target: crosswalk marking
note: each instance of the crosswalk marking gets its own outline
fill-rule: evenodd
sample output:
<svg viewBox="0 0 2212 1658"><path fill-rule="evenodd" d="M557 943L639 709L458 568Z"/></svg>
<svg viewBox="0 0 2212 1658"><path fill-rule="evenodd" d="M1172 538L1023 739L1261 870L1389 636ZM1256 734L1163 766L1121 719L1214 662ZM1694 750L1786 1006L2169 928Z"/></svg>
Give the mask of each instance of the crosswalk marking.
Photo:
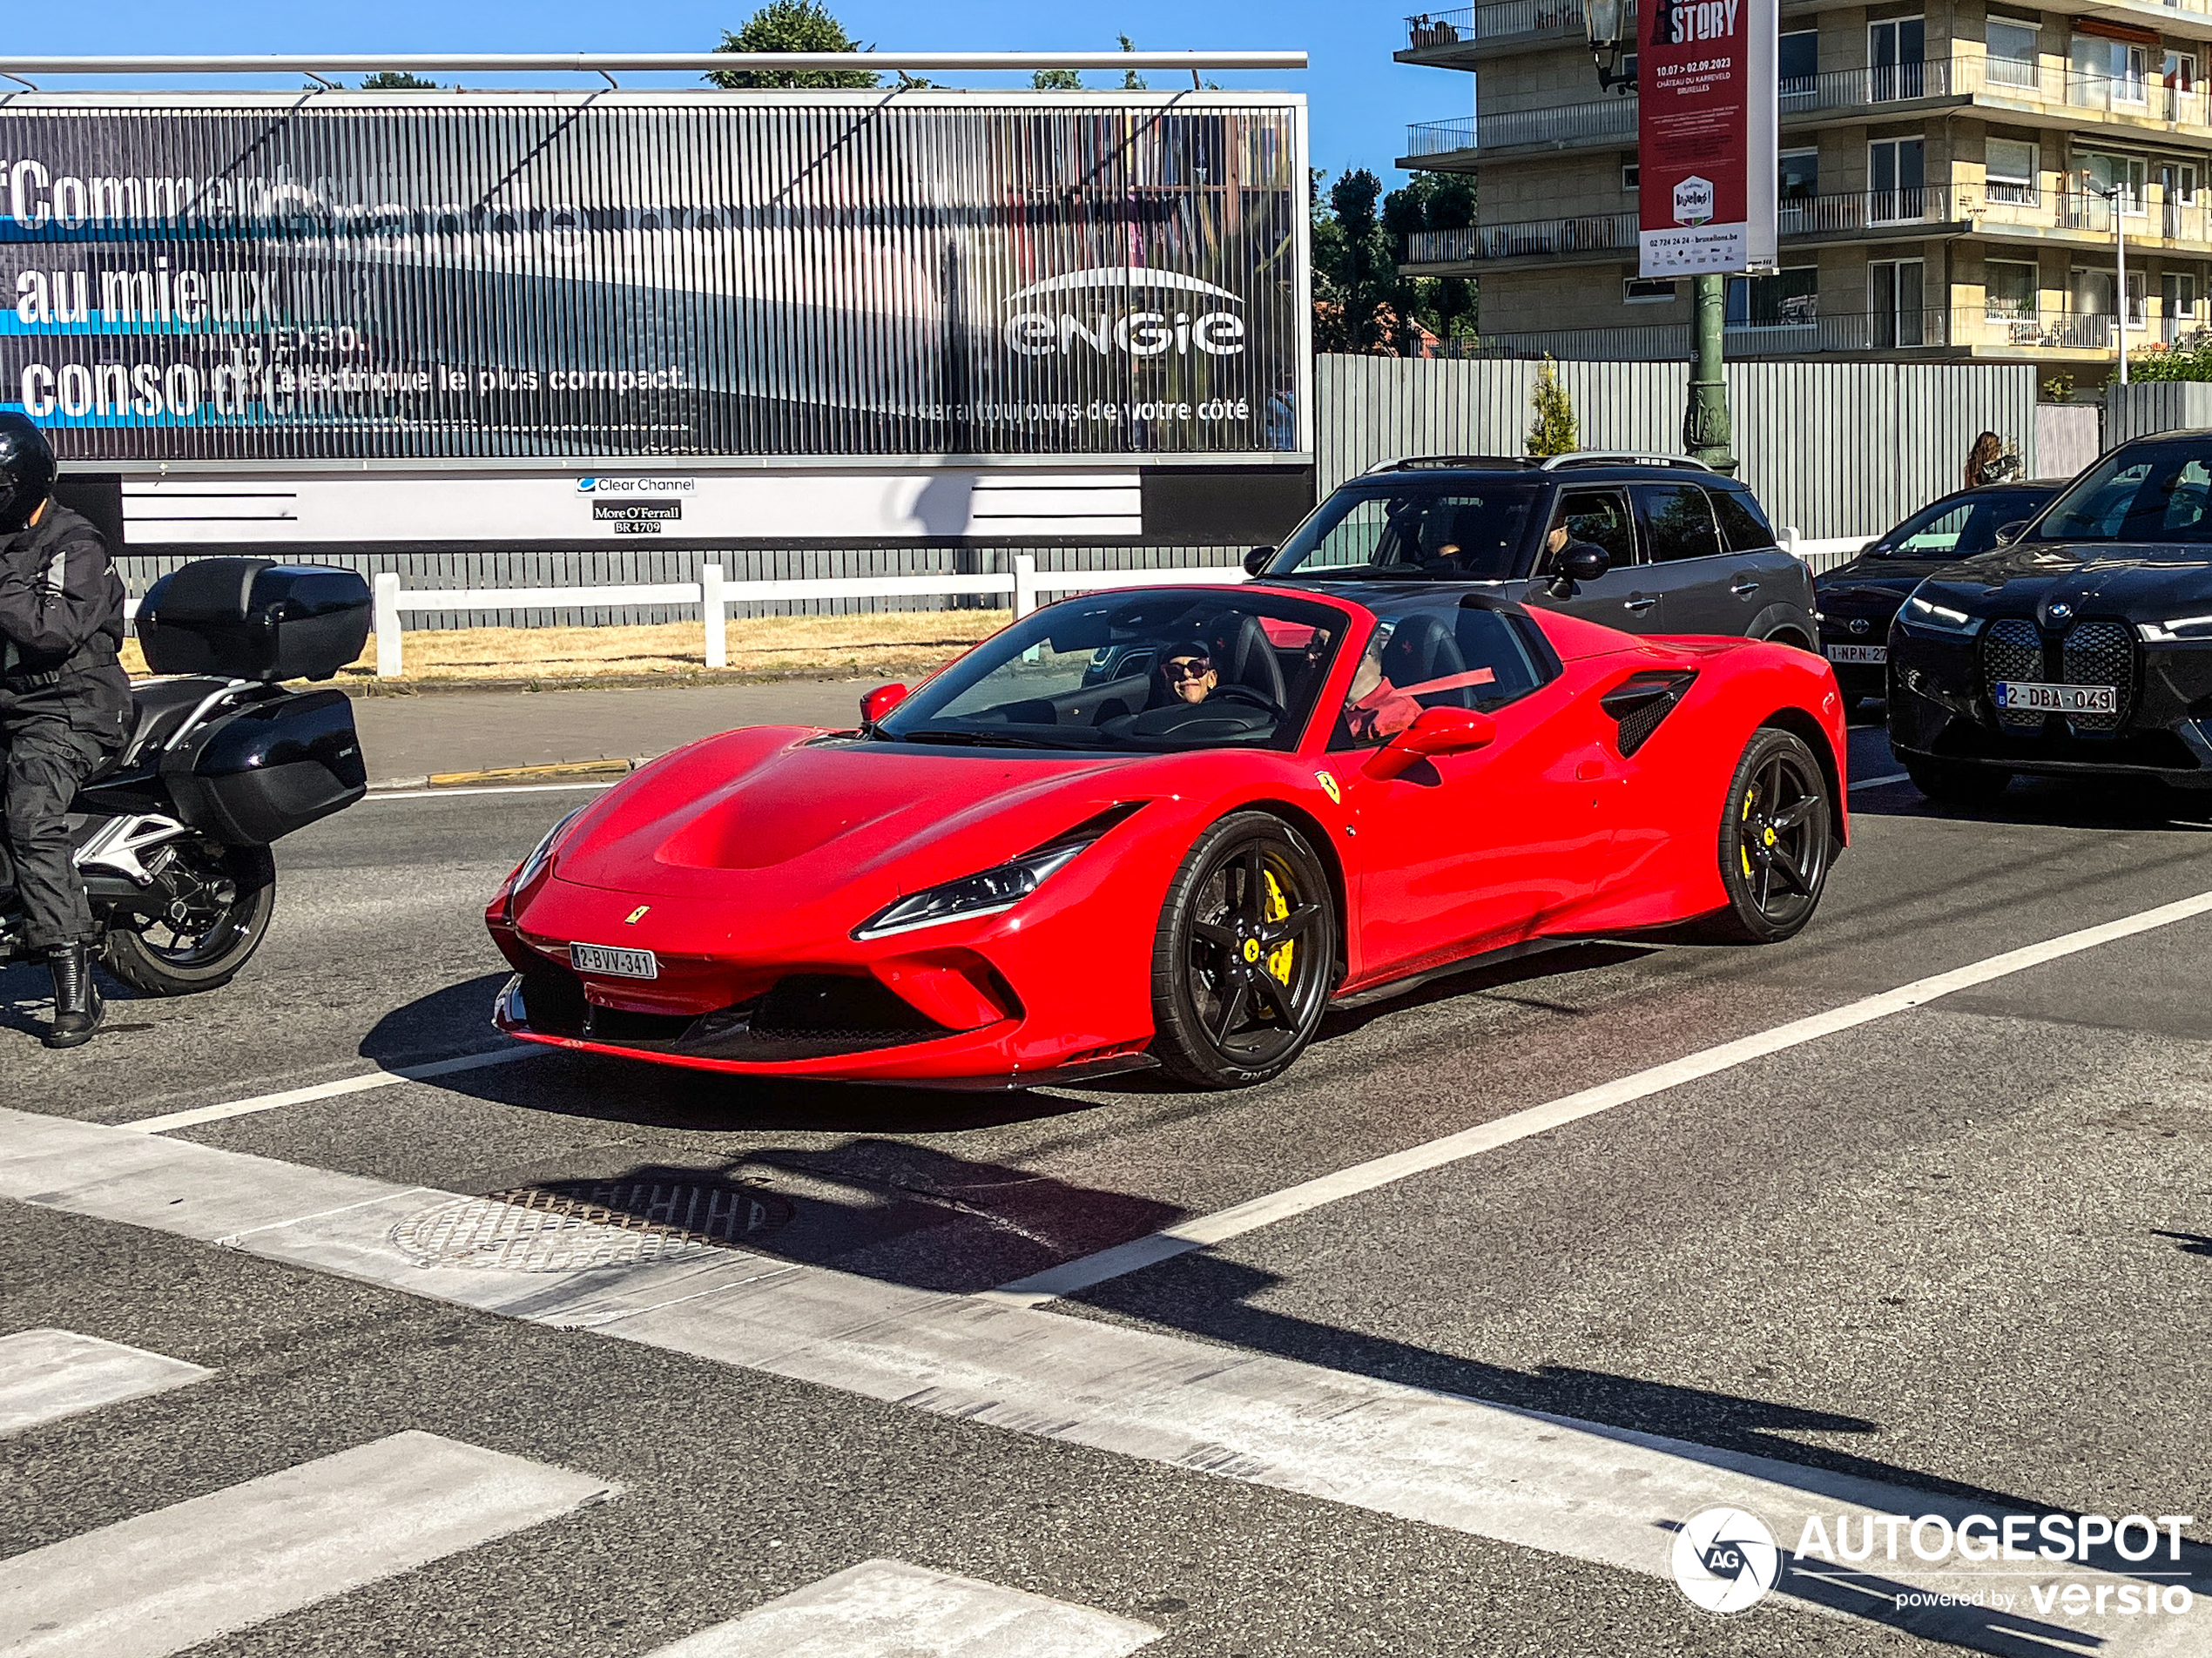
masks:
<svg viewBox="0 0 2212 1658"><path fill-rule="evenodd" d="M734 1619L657 1649L648 1658L1121 1658L1160 1638L1157 1628L1092 1608L880 1558L864 1562Z"/></svg>
<svg viewBox="0 0 2212 1658"><path fill-rule="evenodd" d="M58 1329L39 1327L0 1338L0 1439L42 1424L88 1412L101 1406L187 1385L215 1373L199 1365L125 1345Z"/></svg>
<svg viewBox="0 0 2212 1658"><path fill-rule="evenodd" d="M158 1658L561 1515L615 1490L608 1481L422 1432L408 1431L0 1561L0 1654L6 1658Z"/></svg>

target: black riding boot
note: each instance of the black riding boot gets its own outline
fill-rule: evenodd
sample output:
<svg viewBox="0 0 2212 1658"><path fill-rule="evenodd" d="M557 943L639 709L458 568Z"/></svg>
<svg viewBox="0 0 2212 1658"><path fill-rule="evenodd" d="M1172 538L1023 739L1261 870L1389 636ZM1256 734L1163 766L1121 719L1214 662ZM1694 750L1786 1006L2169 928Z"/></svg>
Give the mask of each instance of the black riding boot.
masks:
<svg viewBox="0 0 2212 1658"><path fill-rule="evenodd" d="M51 1028L43 1041L48 1048L68 1048L88 1041L104 1018L105 1007L95 987L91 969L90 946L84 940L51 947L47 954L55 990L55 1012Z"/></svg>

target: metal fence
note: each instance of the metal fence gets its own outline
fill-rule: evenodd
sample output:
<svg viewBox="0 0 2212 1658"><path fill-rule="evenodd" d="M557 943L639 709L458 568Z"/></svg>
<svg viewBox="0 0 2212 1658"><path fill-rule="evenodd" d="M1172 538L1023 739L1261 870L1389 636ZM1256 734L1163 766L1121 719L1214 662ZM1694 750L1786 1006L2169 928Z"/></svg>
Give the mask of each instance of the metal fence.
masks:
<svg viewBox="0 0 2212 1658"><path fill-rule="evenodd" d="M1993 430L2020 444L2030 474L2039 475L2036 367L1998 363L1731 362L1726 368L1741 470L1777 522L1795 525L1810 539L1872 536L1960 482L1965 455L1979 431ZM1531 396L1541 365L1535 361L1323 356L1317 377L1317 487L1325 492L1376 462L1409 454L1521 454L1533 416ZM1681 363L1560 361L1555 371L1575 404L1584 447L1679 453L1688 369Z"/></svg>

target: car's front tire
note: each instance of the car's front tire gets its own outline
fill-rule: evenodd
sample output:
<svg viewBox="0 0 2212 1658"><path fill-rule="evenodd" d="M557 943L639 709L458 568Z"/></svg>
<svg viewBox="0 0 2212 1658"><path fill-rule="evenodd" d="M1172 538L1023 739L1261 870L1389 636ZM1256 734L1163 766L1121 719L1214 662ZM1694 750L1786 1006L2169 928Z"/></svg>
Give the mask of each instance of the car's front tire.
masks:
<svg viewBox="0 0 2212 1658"><path fill-rule="evenodd" d="M1754 733L1734 774L1719 827L1718 857L1728 906L1703 921L1697 933L1711 942L1773 943L1791 937L1809 921L1819 900L1831 859L1835 808L1826 772L1808 744L1789 731L1769 727Z"/></svg>
<svg viewBox="0 0 2212 1658"><path fill-rule="evenodd" d="M1170 1077L1191 1086L1215 1089L1248 1086L1278 1076L1303 1053L1318 1024L1334 981L1338 953L1336 904L1323 861L1298 830L1271 813L1246 811L1224 818L1201 835L1177 871L1162 905L1152 964L1153 1054Z"/></svg>
<svg viewBox="0 0 2212 1658"><path fill-rule="evenodd" d="M1914 786L1926 798L1938 803L1966 806L1986 806L1993 803L2006 792L2013 779L2011 772L1997 768L1907 753L1899 756Z"/></svg>

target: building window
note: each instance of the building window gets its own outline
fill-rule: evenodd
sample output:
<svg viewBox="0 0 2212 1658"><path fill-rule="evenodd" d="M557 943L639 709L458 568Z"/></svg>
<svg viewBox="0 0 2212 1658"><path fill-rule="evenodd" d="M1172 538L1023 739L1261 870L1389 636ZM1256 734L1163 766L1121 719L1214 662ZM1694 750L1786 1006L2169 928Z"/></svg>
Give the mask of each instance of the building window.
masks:
<svg viewBox="0 0 2212 1658"><path fill-rule="evenodd" d="M1869 346L1875 348L1920 346L1925 340L1923 305L1924 261L1918 259L1871 261L1869 266Z"/></svg>
<svg viewBox="0 0 2212 1658"><path fill-rule="evenodd" d="M1793 97L1810 98L1817 87L1818 32L1817 29L1785 32L1779 36L1777 62L1780 96L1786 101Z"/></svg>
<svg viewBox="0 0 2212 1658"><path fill-rule="evenodd" d="M1677 285L1673 279L1624 278L1624 303L1634 304L1670 303L1677 298Z"/></svg>
<svg viewBox="0 0 2212 1658"><path fill-rule="evenodd" d="M1768 275L1729 277L1725 294L1725 325L1731 330L1810 326L1817 318L1817 267L1789 267Z"/></svg>
<svg viewBox="0 0 2212 1658"><path fill-rule="evenodd" d="M1986 24L1986 78L1991 84L2033 88L2039 84L2038 30L2033 24L1990 16Z"/></svg>
<svg viewBox="0 0 2212 1658"><path fill-rule="evenodd" d="M2086 173L2091 191L2107 196L2117 187L2124 187L2127 193L2121 208L2128 216L2141 216L2146 211L2147 165L2144 159L2078 151L2075 158L2082 173ZM2108 220L2101 227L2109 229Z"/></svg>
<svg viewBox="0 0 2212 1658"><path fill-rule="evenodd" d="M1870 103L1924 96L1925 19L1918 17L1887 20L1869 24Z"/></svg>
<svg viewBox="0 0 2212 1658"><path fill-rule="evenodd" d="M1918 137L1876 141L1869 145L1869 187L1866 218L1870 223L1899 223L1922 220L1925 217L1925 140Z"/></svg>
<svg viewBox="0 0 2212 1658"><path fill-rule="evenodd" d="M1990 261L1985 263L1986 315L1990 320L2028 320L2035 318L2039 308L2038 267L2033 263Z"/></svg>
<svg viewBox="0 0 2212 1658"><path fill-rule="evenodd" d="M2164 52L2161 78L2166 87L2178 93L2186 94L2193 92L2196 63L2195 55L2169 50Z"/></svg>
<svg viewBox="0 0 2212 1658"><path fill-rule="evenodd" d="M1986 143L1986 171L1987 199L1993 203L2033 206L2038 200L2038 146L2033 143L1991 137Z"/></svg>
<svg viewBox="0 0 2212 1658"><path fill-rule="evenodd" d="M2197 315L2197 283L2194 274L2169 273L2161 276L2161 312L2168 320L2182 323L2194 321Z"/></svg>
<svg viewBox="0 0 2212 1658"><path fill-rule="evenodd" d="M2094 108L2145 104L2148 99L2146 88L2149 49L2143 44L2094 35L2076 33L2072 39L2071 64L2076 84L2068 100Z"/></svg>
<svg viewBox="0 0 2212 1658"><path fill-rule="evenodd" d="M2080 315L2110 317L2114 313L2115 278L2114 271L2077 267L2073 273L2074 311ZM2130 327L2141 327L2144 317L2147 285L2142 272L2130 271L2128 281L2128 321Z"/></svg>
<svg viewBox="0 0 2212 1658"><path fill-rule="evenodd" d="M1622 162L1621 171L1622 188L1626 192L1635 192L1639 189L1640 172L1640 163L1634 161Z"/></svg>

